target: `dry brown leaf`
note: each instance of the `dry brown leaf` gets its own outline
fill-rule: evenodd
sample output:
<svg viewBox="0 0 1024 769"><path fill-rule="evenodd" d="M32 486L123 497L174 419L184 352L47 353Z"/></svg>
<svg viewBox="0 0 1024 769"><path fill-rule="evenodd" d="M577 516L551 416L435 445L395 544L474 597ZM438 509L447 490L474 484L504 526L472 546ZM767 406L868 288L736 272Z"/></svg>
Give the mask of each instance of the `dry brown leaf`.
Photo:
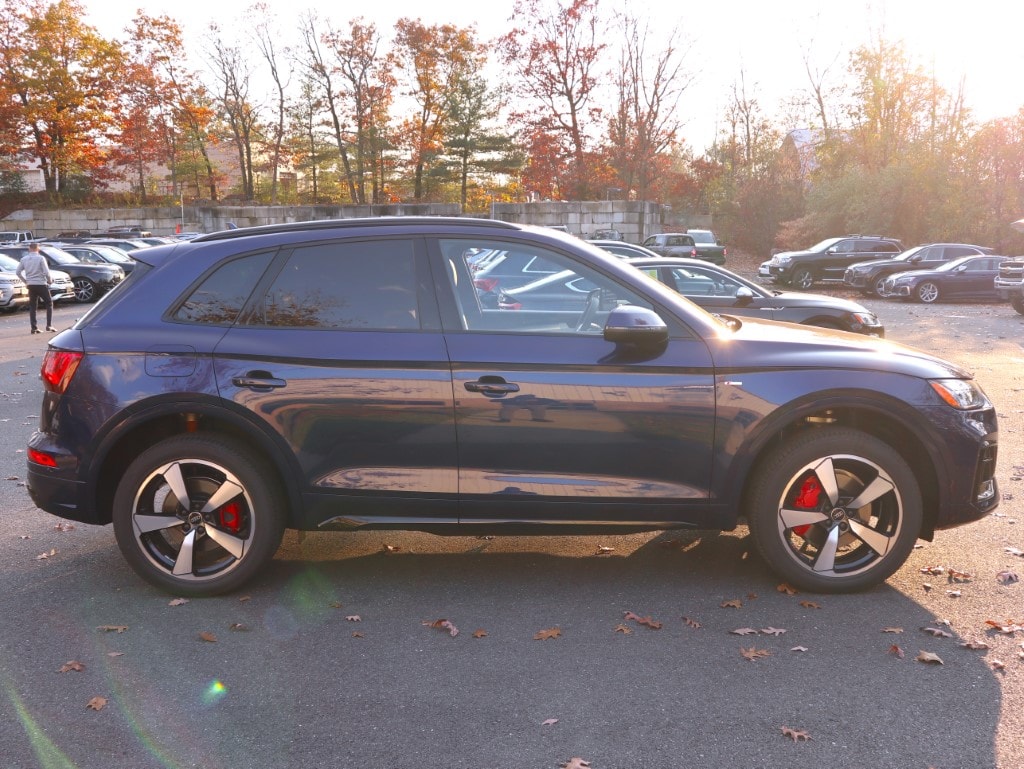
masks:
<svg viewBox="0 0 1024 769"><path fill-rule="evenodd" d="M741 608L743 604L741 599L730 599L722 602L720 605L721 608Z"/></svg>
<svg viewBox="0 0 1024 769"><path fill-rule="evenodd" d="M447 631L451 637L457 636L459 632L452 622L446 619L440 619L433 621L425 621L421 623L426 626Z"/></svg>
<svg viewBox="0 0 1024 769"><path fill-rule="evenodd" d="M113 651L115 652L108 652L107 655L109 657L119 657L124 655L124 653L123 652L119 652Z"/></svg>
<svg viewBox="0 0 1024 769"><path fill-rule="evenodd" d="M892 644L889 648L888 652L901 659L905 658L905 654L903 650L900 646L896 644Z"/></svg>
<svg viewBox="0 0 1024 769"><path fill-rule="evenodd" d="M557 638L561 636L560 628L556 627L544 629L537 632L533 637L534 640L545 640Z"/></svg>
<svg viewBox="0 0 1024 769"><path fill-rule="evenodd" d="M168 605L173 607L183 605L189 603L189 599L181 597L170 600Z"/></svg>
<svg viewBox="0 0 1024 769"><path fill-rule="evenodd" d="M976 641L972 640L970 641L966 641L959 644L961 647L972 650L986 650L990 648L988 644L982 641Z"/></svg>
<svg viewBox="0 0 1024 769"><path fill-rule="evenodd" d="M472 637L478 639L487 637L488 634L486 630L482 629L479 629L473 632Z"/></svg>
<svg viewBox="0 0 1024 769"><path fill-rule="evenodd" d="M954 569L950 569L947 578L949 583L965 583L970 581L973 579L973 575L965 572L958 571Z"/></svg>
<svg viewBox="0 0 1024 769"><path fill-rule="evenodd" d="M944 664L941 658L937 654L920 650L916 660L923 663Z"/></svg>
<svg viewBox="0 0 1024 769"><path fill-rule="evenodd" d="M203 631L198 634L199 638L204 641L210 643L216 643L217 639L215 635L211 632L207 631Z"/></svg>
<svg viewBox="0 0 1024 769"><path fill-rule="evenodd" d="M805 731L792 729L786 726L782 726L782 734L786 737L790 738L795 742L811 740L810 734Z"/></svg>
<svg viewBox="0 0 1024 769"><path fill-rule="evenodd" d="M246 602L251 601L251 595L245 595L238 598L239 603L240 602Z"/></svg>
<svg viewBox="0 0 1024 769"><path fill-rule="evenodd" d="M747 627L742 627L744 628L739 628L729 631L729 633L743 636L744 635L757 634L757 630Z"/></svg>
<svg viewBox="0 0 1024 769"><path fill-rule="evenodd" d="M904 632L903 628L897 627L887 627L882 629L882 632L885 633L899 634Z"/></svg>
<svg viewBox="0 0 1024 769"><path fill-rule="evenodd" d="M699 629L703 626L699 622L683 615L682 619L685 625L695 629Z"/></svg>
<svg viewBox="0 0 1024 769"><path fill-rule="evenodd" d="M949 596L953 598L957 598L961 597L962 593L959 589L954 590L947 590L946 593Z"/></svg>
<svg viewBox="0 0 1024 769"><path fill-rule="evenodd" d="M1017 583L1019 580L1019 575L1012 571L1004 570L997 573L996 578L999 583L1005 585Z"/></svg>
<svg viewBox="0 0 1024 769"><path fill-rule="evenodd" d="M927 574L933 576L941 575L946 571L945 567L936 565L934 566L927 566L920 569L920 573Z"/></svg>
<svg viewBox="0 0 1024 769"><path fill-rule="evenodd" d="M78 661L68 661L60 668L59 672L63 673L71 671L78 672L84 671L85 665Z"/></svg>
<svg viewBox="0 0 1024 769"><path fill-rule="evenodd" d="M541 724L541 726L549 726L558 723L559 719L555 718L550 718L545 720Z"/></svg>
<svg viewBox="0 0 1024 769"><path fill-rule="evenodd" d="M591 765L590 762L578 757L574 757L559 765L564 769L589 769Z"/></svg>
<svg viewBox="0 0 1024 769"><path fill-rule="evenodd" d="M35 560L44 560L56 555L56 549L51 549L50 551L42 553L36 556Z"/></svg>
<svg viewBox="0 0 1024 769"><path fill-rule="evenodd" d="M785 629L775 628L770 626L767 628L762 628L760 632L763 634L777 637L787 632Z"/></svg>
<svg viewBox="0 0 1024 769"><path fill-rule="evenodd" d="M929 583L924 583L923 582L922 587L925 591L926 592L930 592L933 586Z"/></svg>
<svg viewBox="0 0 1024 769"><path fill-rule="evenodd" d="M1006 666L1003 662L997 659L992 659L989 663L993 670L998 671L1004 671Z"/></svg>
<svg viewBox="0 0 1024 769"><path fill-rule="evenodd" d="M241 632L248 631L251 629L243 623L236 622L229 625L229 631Z"/></svg>
<svg viewBox="0 0 1024 769"><path fill-rule="evenodd" d="M822 609L821 605L815 602L808 600L803 600L798 604L804 608L813 609Z"/></svg>
<svg viewBox="0 0 1024 769"><path fill-rule="evenodd" d="M632 634L632 629L624 624L620 623L615 627L614 632L618 632L627 635Z"/></svg>
<svg viewBox="0 0 1024 769"><path fill-rule="evenodd" d="M54 530L60 532L66 532L74 530L75 528L74 524L66 522L59 522L54 526Z"/></svg>
<svg viewBox="0 0 1024 769"><path fill-rule="evenodd" d="M800 645L793 647L789 650L791 651L796 652L807 652L808 648L804 646Z"/></svg>
<svg viewBox="0 0 1024 769"><path fill-rule="evenodd" d="M747 599L752 601L757 599L758 597L756 593L751 592L746 595Z"/></svg>
<svg viewBox="0 0 1024 769"><path fill-rule="evenodd" d="M108 632L115 632L119 634L124 632L128 630L128 626L114 625L105 625L101 626L97 626L97 630Z"/></svg>
<svg viewBox="0 0 1024 769"><path fill-rule="evenodd" d="M611 553L615 551L614 547L603 546L599 546L597 553L599 555L607 554Z"/></svg>
<svg viewBox="0 0 1024 769"><path fill-rule="evenodd" d="M349 615L345 617L346 621L355 622L361 622L361 616L359 615Z"/></svg>
<svg viewBox="0 0 1024 769"><path fill-rule="evenodd" d="M384 544L382 548L382 553L388 554L402 551L401 550L401 547L388 544Z"/></svg>
<svg viewBox="0 0 1024 769"><path fill-rule="evenodd" d="M763 649L758 649L754 647L746 648L741 647L740 652L741 656L750 661L754 661L771 655L770 651Z"/></svg>
<svg viewBox="0 0 1024 769"><path fill-rule="evenodd" d="M1018 631L1024 630L1024 621L1007 620L1002 622L990 620L984 622L1004 634L1011 635Z"/></svg>
<svg viewBox="0 0 1024 769"><path fill-rule="evenodd" d="M86 707L95 711L99 711L105 707L107 703L107 699L101 696L97 696L90 699L87 704Z"/></svg>
<svg viewBox="0 0 1024 769"><path fill-rule="evenodd" d="M351 633L351 637L356 638L364 638L364 634L362 632L358 631L354 631Z"/></svg>
<svg viewBox="0 0 1024 769"><path fill-rule="evenodd" d="M945 631L940 628L932 627L921 627L922 631L930 634L935 637L939 637L946 638L952 637L952 633Z"/></svg>
<svg viewBox="0 0 1024 769"><path fill-rule="evenodd" d="M783 582L776 586L776 590L781 593L789 595L796 595L799 591L795 588L787 583Z"/></svg>
<svg viewBox="0 0 1024 769"><path fill-rule="evenodd" d="M1024 550L1014 547L1006 547L1004 551L1012 555L1019 556L1024 556Z"/></svg>

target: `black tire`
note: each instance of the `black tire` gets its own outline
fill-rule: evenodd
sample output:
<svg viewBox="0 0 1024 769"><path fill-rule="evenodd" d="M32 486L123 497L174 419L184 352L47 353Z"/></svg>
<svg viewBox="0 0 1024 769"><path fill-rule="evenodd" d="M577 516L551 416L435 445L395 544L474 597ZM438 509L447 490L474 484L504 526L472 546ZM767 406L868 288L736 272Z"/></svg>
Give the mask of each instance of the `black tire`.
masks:
<svg viewBox="0 0 1024 769"><path fill-rule="evenodd" d="M806 268L797 268L792 275L790 283L793 287L804 290L808 289L813 285L814 281L812 273Z"/></svg>
<svg viewBox="0 0 1024 769"><path fill-rule="evenodd" d="M280 493L271 480L269 469L247 447L235 441L207 434L195 433L168 438L143 452L130 464L118 486L114 499L113 522L118 546L131 567L145 580L175 595L208 596L235 590L253 577L276 552L284 532L284 507ZM183 506L179 501L180 495L188 496ZM214 509L208 509L210 500L215 501Z"/></svg>
<svg viewBox="0 0 1024 769"><path fill-rule="evenodd" d="M1011 304L1014 310L1019 314L1024 315L1024 297L1018 296L1011 299Z"/></svg>
<svg viewBox="0 0 1024 769"><path fill-rule="evenodd" d="M86 277L75 277L73 281L76 302L81 303L95 302L98 298L98 294L96 284Z"/></svg>
<svg viewBox="0 0 1024 769"><path fill-rule="evenodd" d="M929 304L937 302L941 296L941 292L938 285L931 281L925 281L917 285L915 292L915 296L921 302Z"/></svg>
<svg viewBox="0 0 1024 769"><path fill-rule="evenodd" d="M881 275L874 280L868 293L881 297L883 294L885 280L887 279L888 275Z"/></svg>
<svg viewBox="0 0 1024 769"><path fill-rule="evenodd" d="M905 460L891 446L863 432L845 428L822 427L801 434L774 451L758 468L748 490L746 513L753 540L770 567L792 585L811 592L836 593L859 591L886 580L907 560L918 537L923 519L921 494L917 480Z"/></svg>

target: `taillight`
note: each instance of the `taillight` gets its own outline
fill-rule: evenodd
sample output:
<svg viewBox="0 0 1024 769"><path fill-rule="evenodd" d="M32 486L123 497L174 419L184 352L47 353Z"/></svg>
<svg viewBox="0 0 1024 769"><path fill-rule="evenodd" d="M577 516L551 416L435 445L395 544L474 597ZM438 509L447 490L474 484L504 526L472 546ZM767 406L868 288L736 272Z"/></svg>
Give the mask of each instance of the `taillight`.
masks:
<svg viewBox="0 0 1024 769"><path fill-rule="evenodd" d="M28 451L28 459L33 462L42 465L56 468L57 464L55 458L51 455L30 448Z"/></svg>
<svg viewBox="0 0 1024 769"><path fill-rule="evenodd" d="M727 255L727 248L723 248L722 255L723 253L723 257L726 257Z"/></svg>
<svg viewBox="0 0 1024 769"><path fill-rule="evenodd" d="M41 369L42 379L49 390L58 393L63 393L70 382L83 356L82 352L75 352L51 349L46 352Z"/></svg>

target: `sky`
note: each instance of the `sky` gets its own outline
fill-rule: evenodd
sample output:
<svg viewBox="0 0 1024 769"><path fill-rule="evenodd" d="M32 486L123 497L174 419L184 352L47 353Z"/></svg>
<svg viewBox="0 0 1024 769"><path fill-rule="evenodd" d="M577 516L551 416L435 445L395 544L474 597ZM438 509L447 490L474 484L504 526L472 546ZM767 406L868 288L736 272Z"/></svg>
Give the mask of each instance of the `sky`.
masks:
<svg viewBox="0 0 1024 769"><path fill-rule="evenodd" d="M658 0L599 0L599 7L607 11L622 6L635 17L649 21L652 38L675 31L674 43L685 50L684 67L695 76L681 103L684 138L699 153L710 144L720 126L721 114L742 71L748 88L771 118L781 117L780 102L809 84L803 63L806 55L817 67L845 67L847 52L878 37L903 42L909 58L934 76L948 91L956 91L963 79L967 103L980 121L1013 115L1024 105L1024 3L1014 0L789 0L784 3L767 3L762 0L702 0L674 4ZM375 23L385 35L399 18L417 18L428 24L445 23L476 27L482 40L492 39L506 31L513 0L388 0L348 10L343 3L316 6L299 0L295 5L264 0L281 23L283 45L289 41L296 24L288 21L310 6L339 26L358 16ZM128 9L137 7L152 15L166 14L182 24L190 48L196 52L211 21L217 22L223 30L245 30L253 0L140 0L124 4L101 0L81 0L89 21L106 37L119 37L132 15ZM198 55L193 67L203 67Z"/></svg>

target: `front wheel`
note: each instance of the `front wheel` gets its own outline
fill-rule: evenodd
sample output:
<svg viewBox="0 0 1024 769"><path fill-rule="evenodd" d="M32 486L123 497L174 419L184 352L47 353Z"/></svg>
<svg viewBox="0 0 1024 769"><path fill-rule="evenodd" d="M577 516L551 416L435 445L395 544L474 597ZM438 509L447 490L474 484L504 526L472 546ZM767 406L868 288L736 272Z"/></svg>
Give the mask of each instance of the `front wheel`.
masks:
<svg viewBox="0 0 1024 769"><path fill-rule="evenodd" d="M935 303L940 297L940 290L937 284L929 280L918 285L916 291L916 295L919 300L924 303Z"/></svg>
<svg viewBox="0 0 1024 769"><path fill-rule="evenodd" d="M884 286L887 276L883 275L875 280L872 287L872 293L877 296L882 297L884 294Z"/></svg>
<svg viewBox="0 0 1024 769"><path fill-rule="evenodd" d="M805 290L811 287L814 281L812 273L807 268L799 268L792 274L791 285L800 289Z"/></svg>
<svg viewBox="0 0 1024 769"><path fill-rule="evenodd" d="M86 303L95 301L98 297L97 286L90 279L83 277L76 277L73 281L75 300L80 303Z"/></svg>
<svg viewBox="0 0 1024 769"><path fill-rule="evenodd" d="M1011 304L1014 310L1019 314L1024 315L1024 297L1019 296L1015 297L1011 300Z"/></svg>
<svg viewBox="0 0 1024 769"><path fill-rule="evenodd" d="M906 461L889 445L861 431L831 427L811 430L780 446L758 469L747 494L747 520L756 546L771 567L794 586L814 592L837 593L861 590L881 582L894 573L909 557L920 531L923 518L921 495L917 481Z"/></svg>
<svg viewBox="0 0 1024 769"><path fill-rule="evenodd" d="M215 436L196 433L169 438L144 451L130 464L117 488L114 499L113 522L118 546L133 569L147 581L175 595L208 596L235 590L248 580L272 557L280 543L284 531L283 503L265 465L241 443Z"/></svg>

